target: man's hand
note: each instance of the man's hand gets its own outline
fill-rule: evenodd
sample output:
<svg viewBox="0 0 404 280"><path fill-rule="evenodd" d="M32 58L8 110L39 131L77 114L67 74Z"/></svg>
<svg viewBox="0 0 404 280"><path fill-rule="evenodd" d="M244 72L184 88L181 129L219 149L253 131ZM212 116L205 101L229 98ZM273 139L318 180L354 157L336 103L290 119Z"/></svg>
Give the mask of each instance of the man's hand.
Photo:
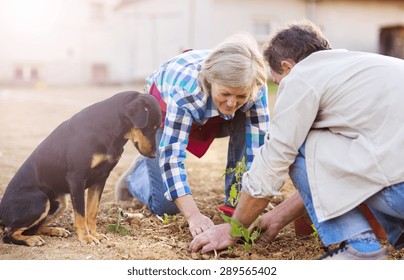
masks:
<svg viewBox="0 0 404 280"><path fill-rule="evenodd" d="M203 233L196 236L190 244L190 249L193 253L201 249L202 254L206 253L210 251L222 249L226 248L231 245L234 245L236 241L230 234L230 225L226 223L224 224L216 225L212 227Z"/></svg>
<svg viewBox="0 0 404 280"><path fill-rule="evenodd" d="M270 211L261 216L255 223L253 223L252 227L256 227L260 229L261 231L258 241L268 243L274 240L280 231L283 227L279 220L276 216L272 215L273 213L274 212Z"/></svg>
<svg viewBox="0 0 404 280"><path fill-rule="evenodd" d="M274 240L280 231L284 227L304 213L304 205L302 200L298 192L295 192L291 197L287 199L270 211L261 216L254 225L261 229L261 233L259 239L260 243L262 241L267 243Z"/></svg>
<svg viewBox="0 0 404 280"><path fill-rule="evenodd" d="M195 252L202 248L202 254L216 249L224 249L230 245L234 245L236 241L230 234L231 225L227 223L223 224L214 226L208 230L194 238L190 245L190 250ZM247 227L253 222L266 206L268 203L268 199L259 198L255 198L243 192L242 191L239 202L235 211L233 218L239 221L243 226Z"/></svg>

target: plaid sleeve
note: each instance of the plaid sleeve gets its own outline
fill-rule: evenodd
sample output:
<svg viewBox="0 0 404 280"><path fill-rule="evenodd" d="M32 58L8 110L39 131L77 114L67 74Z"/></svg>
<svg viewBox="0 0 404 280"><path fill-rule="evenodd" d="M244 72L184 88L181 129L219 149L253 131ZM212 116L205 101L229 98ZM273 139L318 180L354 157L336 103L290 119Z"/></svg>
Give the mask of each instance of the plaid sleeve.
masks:
<svg viewBox="0 0 404 280"><path fill-rule="evenodd" d="M267 95L268 93L267 86L264 86L258 94L257 100L254 101L254 103L250 109L246 111L246 157L247 169L249 169L253 160L254 155L260 146L264 144L264 139L266 134L269 130L269 126L270 120L269 110L267 102Z"/></svg>
<svg viewBox="0 0 404 280"><path fill-rule="evenodd" d="M167 111L162 139L159 146L160 154L160 159L159 159L164 185L166 189L165 198L171 201L181 196L191 193L190 187L188 183L184 163L186 156L186 150L190 128L192 124L192 117L190 113L173 102L167 104Z"/></svg>

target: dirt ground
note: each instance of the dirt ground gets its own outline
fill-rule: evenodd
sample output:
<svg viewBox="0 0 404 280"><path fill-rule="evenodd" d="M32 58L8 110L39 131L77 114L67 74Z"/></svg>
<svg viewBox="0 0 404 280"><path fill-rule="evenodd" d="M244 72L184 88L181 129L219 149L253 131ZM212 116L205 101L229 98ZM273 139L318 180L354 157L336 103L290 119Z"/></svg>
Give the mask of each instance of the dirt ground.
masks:
<svg viewBox="0 0 404 280"><path fill-rule="evenodd" d="M314 236L297 237L292 223L282 230L276 240L268 244L257 243L247 254L239 243L232 251L226 250L204 255L188 252L188 245L192 239L186 221L181 215L168 219L168 223L164 223L160 218L153 215L147 209L137 202L117 205L114 199L114 186L119 177L123 173L137 153L133 145L128 142L121 160L111 173L103 194L97 222L99 231L107 236L109 240L98 245L84 245L79 242L74 232L71 206L55 224L72 232L69 238L44 237L46 244L39 247L30 247L4 244L0 240L0 260L118 260L162 260L217 259L248 260L252 259L301 260L315 259L324 253L321 242ZM10 89L0 88L0 198L8 183L24 160L33 150L57 125L88 105L122 91L136 89L129 87L89 87L85 88L37 89L30 88ZM188 177L197 203L202 212L213 220L216 224L224 222L216 209L223 201L223 175L226 157L227 138L215 140L212 147L204 157L199 159L189 155L186 161ZM108 232L108 225L116 223L118 207L126 213L140 213L145 217L124 219L121 223L128 231L127 235ZM394 251L389 247L390 259L401 259L404 255L404 251ZM294 191L289 180L283 189L283 199L287 197ZM274 94L269 98L272 105L274 101ZM278 198L273 204L281 202L282 198ZM0 226L0 236L5 229Z"/></svg>

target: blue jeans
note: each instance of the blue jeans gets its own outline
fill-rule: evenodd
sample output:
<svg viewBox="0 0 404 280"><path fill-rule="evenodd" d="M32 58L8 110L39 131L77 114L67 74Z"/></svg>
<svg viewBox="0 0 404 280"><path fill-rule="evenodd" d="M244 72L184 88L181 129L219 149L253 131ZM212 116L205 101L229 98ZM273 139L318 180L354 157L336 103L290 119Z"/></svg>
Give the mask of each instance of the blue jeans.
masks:
<svg viewBox="0 0 404 280"><path fill-rule="evenodd" d="M181 212L175 203L167 200L164 196L166 190L164 186L159 163L159 151L157 157L152 159L139 155L139 159L134 169L127 179L128 190L133 196L148 206L148 207L154 214L163 215L164 213L171 215ZM237 110L235 117L231 120L225 122L222 126L216 138L229 136L229 144L226 169L235 167L245 154L246 146L245 113ZM227 204L227 200L229 196L231 185L236 182L236 177L232 174L225 175L225 198L224 203ZM162 137L163 129L161 128L157 130L156 141L158 147Z"/></svg>
<svg viewBox="0 0 404 280"><path fill-rule="evenodd" d="M293 183L299 192L301 196L307 211L315 227L322 242L327 246L344 241L356 235L372 229L359 209L355 208L338 217L319 223L314 210L307 173L305 158L305 144L299 149L299 153L290 169L289 175ZM386 232L388 240L396 249L400 249L404 247L404 182L383 189L365 201L364 202L370 209L380 224Z"/></svg>

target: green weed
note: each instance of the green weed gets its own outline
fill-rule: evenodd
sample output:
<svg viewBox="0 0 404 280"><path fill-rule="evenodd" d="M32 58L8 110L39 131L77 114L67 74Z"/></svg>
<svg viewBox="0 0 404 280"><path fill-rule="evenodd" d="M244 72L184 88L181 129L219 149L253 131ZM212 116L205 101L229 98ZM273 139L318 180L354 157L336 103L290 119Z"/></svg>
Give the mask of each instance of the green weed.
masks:
<svg viewBox="0 0 404 280"><path fill-rule="evenodd" d="M126 217L122 209L118 207L117 212L116 220L115 224L111 224L107 226L107 231L113 233L119 234L123 236L127 235L128 234L128 230L125 226L121 225L121 219Z"/></svg>
<svg viewBox="0 0 404 280"><path fill-rule="evenodd" d="M164 212L163 217L157 216L162 222L165 225L169 224L171 220L172 221L175 222L176 220L176 216L174 215L171 216L165 213Z"/></svg>
<svg viewBox="0 0 404 280"><path fill-rule="evenodd" d="M231 225L230 234L233 238L240 238L240 239L243 243L243 247L245 252L248 253L253 245L260 235L260 230L258 229L254 229L251 233L249 229L244 227L241 223L233 218L227 216L223 214L221 216L225 222ZM233 249L231 248L233 247L229 246L229 250Z"/></svg>
<svg viewBox="0 0 404 280"><path fill-rule="evenodd" d="M247 168L245 162L245 157L243 156L241 161L237 162L235 167L226 169L224 176L225 175L230 174L234 174L235 176L236 181L235 183L231 185L230 190L228 201L234 208L237 204L239 200L240 193L242 185L241 184L243 174L245 173Z"/></svg>

